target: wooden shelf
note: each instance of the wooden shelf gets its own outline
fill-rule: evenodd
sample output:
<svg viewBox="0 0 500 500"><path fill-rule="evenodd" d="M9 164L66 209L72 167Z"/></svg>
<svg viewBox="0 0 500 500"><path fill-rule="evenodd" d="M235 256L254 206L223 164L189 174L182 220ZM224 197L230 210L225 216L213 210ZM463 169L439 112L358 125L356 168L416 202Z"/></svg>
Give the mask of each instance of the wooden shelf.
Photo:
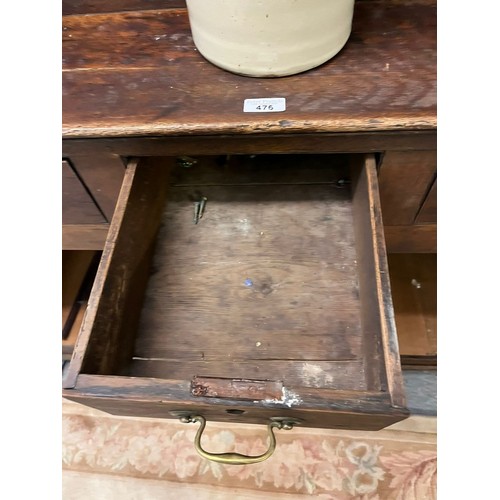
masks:
<svg viewBox="0 0 500 500"><path fill-rule="evenodd" d="M326 133L436 130L436 3L431 1L358 0L355 5L352 33L346 45L338 55L323 65L307 72L283 78L252 78L235 75L212 65L201 56L193 44L186 8L170 8L63 16L63 138L173 136L185 135ZM243 99L278 95L287 99L287 113L243 113Z"/></svg>

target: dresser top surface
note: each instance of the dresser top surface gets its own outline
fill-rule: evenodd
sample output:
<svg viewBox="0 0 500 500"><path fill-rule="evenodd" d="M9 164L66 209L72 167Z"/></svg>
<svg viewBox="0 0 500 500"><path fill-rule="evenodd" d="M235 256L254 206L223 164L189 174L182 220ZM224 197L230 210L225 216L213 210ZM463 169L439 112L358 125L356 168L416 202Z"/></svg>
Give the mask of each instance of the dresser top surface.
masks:
<svg viewBox="0 0 500 500"><path fill-rule="evenodd" d="M427 1L416 2L396 0L358 0L355 5L352 34L340 53L320 67L292 76L277 78L253 78L235 75L212 65L202 57L193 44L186 9L178 8L63 16L62 73L63 138L171 136L358 132L436 130L436 3ZM246 98L286 97L286 111L275 113L245 113L242 106Z"/></svg>

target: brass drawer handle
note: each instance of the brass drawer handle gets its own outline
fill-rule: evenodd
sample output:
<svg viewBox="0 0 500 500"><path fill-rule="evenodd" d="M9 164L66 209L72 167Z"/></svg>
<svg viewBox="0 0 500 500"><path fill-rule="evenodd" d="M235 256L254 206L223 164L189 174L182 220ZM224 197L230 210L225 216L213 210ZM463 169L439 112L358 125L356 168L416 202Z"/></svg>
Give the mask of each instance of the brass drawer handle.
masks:
<svg viewBox="0 0 500 500"><path fill-rule="evenodd" d="M204 417L199 415L193 416L183 416L179 419L185 423L192 423L196 422L200 423L194 442L195 448L198 454L205 459L224 464L238 465L255 464L266 460L274 453L276 446L276 440L273 428L290 430L296 422L292 419L288 420L283 419L273 420L268 424L268 432L270 444L268 450L263 454L255 456L248 456L233 452L221 453L211 453L204 450L201 445L201 437L206 425L206 421Z"/></svg>

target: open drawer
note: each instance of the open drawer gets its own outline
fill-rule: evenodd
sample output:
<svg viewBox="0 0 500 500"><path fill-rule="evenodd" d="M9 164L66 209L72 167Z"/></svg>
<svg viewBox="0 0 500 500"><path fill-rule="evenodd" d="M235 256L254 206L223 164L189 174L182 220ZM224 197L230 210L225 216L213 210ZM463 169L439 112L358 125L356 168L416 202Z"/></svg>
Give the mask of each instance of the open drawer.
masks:
<svg viewBox="0 0 500 500"><path fill-rule="evenodd" d="M379 200L375 160L372 155L266 155L261 156L199 157L194 165L171 158L147 158L131 161L128 167L85 316L64 383L64 397L114 414L172 418L200 415L209 420L261 423L275 421L312 427L377 430L407 417L394 320ZM196 203L206 197L202 217L195 223Z"/></svg>

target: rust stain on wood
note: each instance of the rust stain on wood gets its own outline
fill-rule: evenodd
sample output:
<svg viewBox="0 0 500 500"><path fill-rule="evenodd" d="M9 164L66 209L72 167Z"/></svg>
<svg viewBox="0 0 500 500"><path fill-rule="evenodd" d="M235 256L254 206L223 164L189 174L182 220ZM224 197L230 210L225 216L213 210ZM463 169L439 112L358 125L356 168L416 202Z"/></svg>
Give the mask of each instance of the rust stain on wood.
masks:
<svg viewBox="0 0 500 500"><path fill-rule="evenodd" d="M195 376L191 383L191 392L193 396L200 397L214 397L227 399L230 398L256 400L281 399L282 395L283 385L282 381L256 380L234 379L217 378L199 377Z"/></svg>

